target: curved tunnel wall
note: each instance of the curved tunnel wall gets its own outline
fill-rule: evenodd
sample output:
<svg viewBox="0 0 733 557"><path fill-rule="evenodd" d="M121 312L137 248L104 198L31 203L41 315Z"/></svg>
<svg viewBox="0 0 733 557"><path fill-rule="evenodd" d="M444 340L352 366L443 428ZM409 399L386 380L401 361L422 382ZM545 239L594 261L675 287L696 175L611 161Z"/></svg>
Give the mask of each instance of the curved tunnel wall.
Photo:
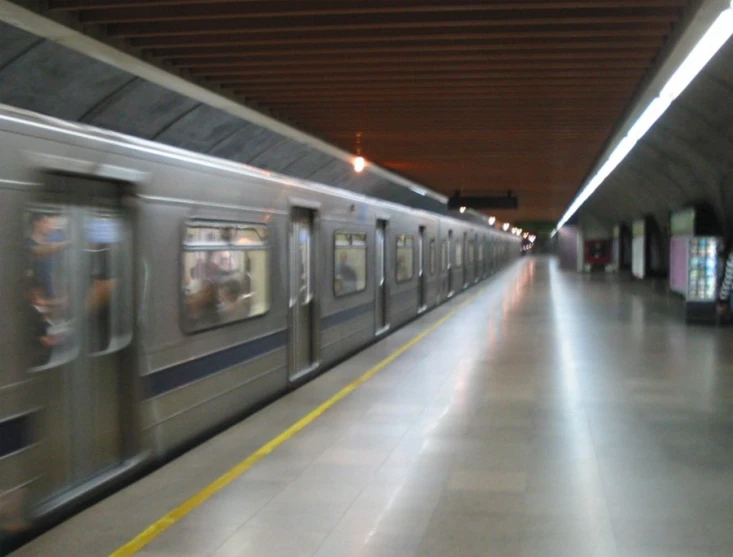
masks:
<svg viewBox="0 0 733 557"><path fill-rule="evenodd" d="M669 213L689 204L706 203L712 206L726 233L733 234L733 39L714 58L683 94L675 102L616 170L586 203L581 212L595 217L610 226L620 223L630 224L634 219L649 215L659 224L663 235L667 237Z"/></svg>
<svg viewBox="0 0 733 557"><path fill-rule="evenodd" d="M349 164L302 143L144 80L117 68L0 21L0 103L71 121L84 123L201 153L232 160L286 175L342 188L398 203L447 215L447 207L436 199L421 195L368 171L356 175ZM471 221L478 218L467 213L460 218Z"/></svg>

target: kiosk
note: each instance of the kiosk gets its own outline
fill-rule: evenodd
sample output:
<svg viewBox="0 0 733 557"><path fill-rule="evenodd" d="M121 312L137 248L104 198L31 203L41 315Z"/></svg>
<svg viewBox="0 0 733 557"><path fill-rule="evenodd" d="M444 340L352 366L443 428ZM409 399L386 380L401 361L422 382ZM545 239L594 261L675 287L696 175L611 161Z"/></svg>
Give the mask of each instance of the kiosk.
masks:
<svg viewBox="0 0 733 557"><path fill-rule="evenodd" d="M670 271L669 284L670 290L685 297L685 317L687 322L712 323L716 322L716 310L715 305L718 288L720 265L720 253L723 247L721 238L715 234L719 232L717 221L712 213L704 208L696 207L689 207L670 214Z"/></svg>

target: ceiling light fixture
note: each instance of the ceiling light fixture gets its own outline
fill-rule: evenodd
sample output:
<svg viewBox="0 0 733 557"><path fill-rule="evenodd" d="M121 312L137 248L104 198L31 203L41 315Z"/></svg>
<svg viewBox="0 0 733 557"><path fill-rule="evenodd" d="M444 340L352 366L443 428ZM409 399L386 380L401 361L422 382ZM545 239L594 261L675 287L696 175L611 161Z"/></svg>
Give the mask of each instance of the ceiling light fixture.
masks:
<svg viewBox="0 0 733 557"><path fill-rule="evenodd" d="M361 154L361 146L362 132L356 132L356 153L357 155L353 161L353 165L355 173L360 173L364 170L366 166L366 162L364 158Z"/></svg>
<svg viewBox="0 0 733 557"><path fill-rule="evenodd" d="M492 216L491 215L488 219L488 221L489 225L493 226L496 222L496 217Z"/></svg>
<svg viewBox="0 0 733 557"><path fill-rule="evenodd" d="M647 107L631 127L624 138L618 144L601 167L585 185L566 211L551 234L552 237L577 211L624 159L638 142L670 107L672 103L687 87L733 34L733 0L728 7L719 15L665 84L658 95Z"/></svg>

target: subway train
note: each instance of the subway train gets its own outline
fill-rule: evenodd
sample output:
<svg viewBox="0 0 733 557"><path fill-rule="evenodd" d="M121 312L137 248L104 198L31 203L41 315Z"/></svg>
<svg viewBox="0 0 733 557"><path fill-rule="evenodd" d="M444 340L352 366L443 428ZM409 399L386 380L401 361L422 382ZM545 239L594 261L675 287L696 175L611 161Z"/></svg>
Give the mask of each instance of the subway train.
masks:
<svg viewBox="0 0 733 557"><path fill-rule="evenodd" d="M470 223L127 136L0 106L0 316L0 528L15 532L115 485L291 389L491 274L520 255L521 240L514 235Z"/></svg>

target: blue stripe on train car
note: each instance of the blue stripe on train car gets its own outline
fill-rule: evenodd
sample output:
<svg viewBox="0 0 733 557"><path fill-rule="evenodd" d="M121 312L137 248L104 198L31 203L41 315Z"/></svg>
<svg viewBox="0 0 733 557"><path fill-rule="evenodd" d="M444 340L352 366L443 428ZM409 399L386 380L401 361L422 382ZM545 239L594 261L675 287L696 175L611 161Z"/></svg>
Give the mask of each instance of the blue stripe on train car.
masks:
<svg viewBox="0 0 733 557"><path fill-rule="evenodd" d="M285 329L197 359L176 365L145 376L147 398L153 398L193 382L225 370L286 346L288 334Z"/></svg>
<svg viewBox="0 0 733 557"><path fill-rule="evenodd" d="M170 367L145 376L143 380L146 384L145 390L147 398L154 398L180 387L250 360L287 345L287 331L283 330L197 359ZM373 309L374 303L370 301L366 303L322 318L321 325L323 330L333 327L367 313Z"/></svg>
<svg viewBox="0 0 733 557"><path fill-rule="evenodd" d="M31 432L30 413L0 422L0 458L21 450L32 443Z"/></svg>
<svg viewBox="0 0 733 557"><path fill-rule="evenodd" d="M323 330L328 329L369 312L374 308L374 301L370 301L364 304L326 316L321 319L321 326Z"/></svg>

